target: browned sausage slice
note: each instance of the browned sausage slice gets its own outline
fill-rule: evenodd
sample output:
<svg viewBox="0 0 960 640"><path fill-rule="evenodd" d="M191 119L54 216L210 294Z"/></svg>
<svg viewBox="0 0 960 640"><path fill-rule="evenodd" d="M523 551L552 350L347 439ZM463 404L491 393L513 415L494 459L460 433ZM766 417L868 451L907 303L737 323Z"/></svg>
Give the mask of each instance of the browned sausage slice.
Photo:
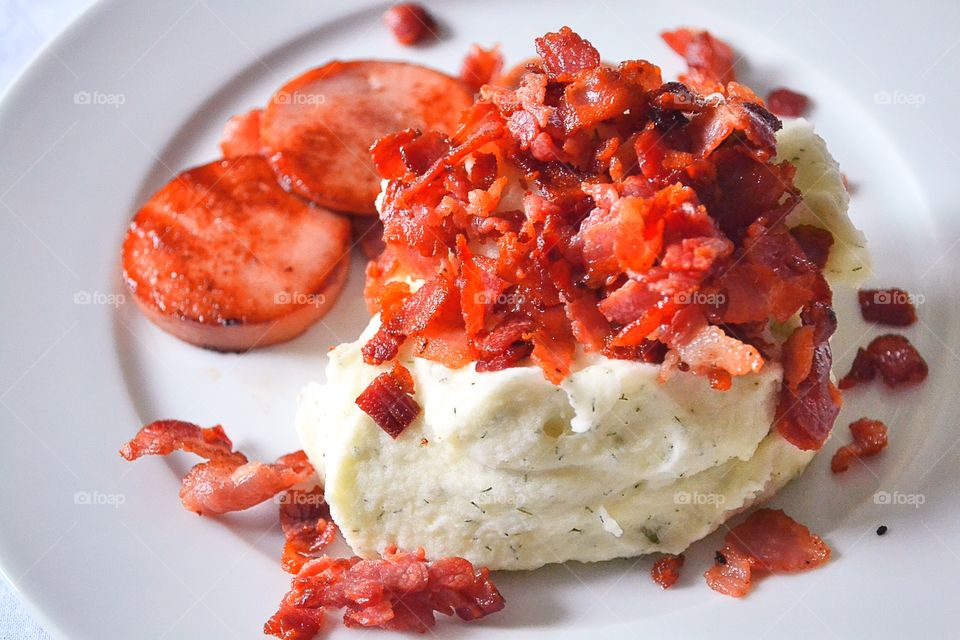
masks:
<svg viewBox="0 0 960 640"><path fill-rule="evenodd" d="M263 156L247 156L213 162L184 172L167 184L145 204L132 221L123 245L123 274L140 308L158 326L185 341L215 350L242 351L287 340L301 333L332 306L346 279L350 241L349 219L306 202L280 188L273 171Z"/></svg>
<svg viewBox="0 0 960 640"><path fill-rule="evenodd" d="M261 139L271 163L285 187L323 206L359 214L375 214L375 198L379 192L380 180L370 159L369 148L381 136L408 128L454 133L460 112L472 103L472 93L462 82L441 72L408 63L377 61L335 61L297 77L273 95L262 116Z"/></svg>
<svg viewBox="0 0 960 640"><path fill-rule="evenodd" d="M257 155L261 153L262 147L260 139L260 133L262 109L254 109L245 113L232 116L225 126L220 142L223 158L230 158L247 155Z"/></svg>

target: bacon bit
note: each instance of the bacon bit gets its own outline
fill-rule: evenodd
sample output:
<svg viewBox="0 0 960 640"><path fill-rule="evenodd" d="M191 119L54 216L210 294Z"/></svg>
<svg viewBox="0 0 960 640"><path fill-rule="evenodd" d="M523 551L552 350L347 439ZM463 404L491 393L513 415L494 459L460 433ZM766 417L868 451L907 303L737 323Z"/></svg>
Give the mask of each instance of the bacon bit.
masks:
<svg viewBox="0 0 960 640"><path fill-rule="evenodd" d="M435 33L436 23L434 19L422 5L414 3L406 3L393 5L384 14L383 19L399 44L408 46L420 43Z"/></svg>
<svg viewBox="0 0 960 640"><path fill-rule="evenodd" d="M813 569L827 562L831 555L831 550L823 540L785 514L782 510L760 509L749 516L744 522L730 530L724 538L724 547L717 553L715 565L704 574L708 585L716 591L729 596L742 597L750 591L754 572L789 573Z"/></svg>
<svg viewBox="0 0 960 640"><path fill-rule="evenodd" d="M909 293L898 288L861 290L858 293L858 300L862 316L867 321L893 326L909 326L915 324L917 320L917 314Z"/></svg>
<svg viewBox="0 0 960 640"><path fill-rule="evenodd" d="M414 631L422 633L436 626L435 612L450 616L454 614L466 621L474 620L499 611L504 607L504 599L490 579L487 568L477 569L464 558L450 557L427 562L422 548L412 553L398 552L394 545L385 549L383 559L365 560L360 558L336 559L325 556L308 562L294 579L277 612L264 626L264 633L286 640L311 640L323 626L326 609L345 609L343 624L348 627L377 627L397 631Z"/></svg>
<svg viewBox="0 0 960 640"><path fill-rule="evenodd" d="M874 456L881 452L888 445L887 426L881 421L862 418L849 425L853 438L853 442L838 449L831 460L831 469L833 473L841 473L847 471L853 459Z"/></svg>
<svg viewBox="0 0 960 640"><path fill-rule="evenodd" d="M337 528L330 515L328 506L325 501L323 487L315 487L309 490L293 489L287 492L281 497L279 510L280 524L286 540L280 565L287 573L297 574L305 563L318 556L335 539Z"/></svg>
<svg viewBox="0 0 960 640"><path fill-rule="evenodd" d="M194 424L177 420L161 420L146 425L137 433L135 437L120 449L120 455L129 461L133 461L145 455L168 455L177 450L195 454L209 460L235 463L239 465L247 462L247 458L242 453L234 452L232 443L220 424L210 428L202 428Z"/></svg>
<svg viewBox="0 0 960 640"><path fill-rule="evenodd" d="M490 49L486 49L474 43L469 50L461 66L460 79L477 94L483 85L494 83L501 73L504 61L498 45Z"/></svg>
<svg viewBox="0 0 960 640"><path fill-rule="evenodd" d="M830 251L834 243L834 239L831 231L810 225L800 225L789 230L809 260L823 270L829 257Z"/></svg>
<svg viewBox="0 0 960 640"><path fill-rule="evenodd" d="M685 557L682 553L678 555L667 555L658 559L654 564L651 570L651 576L654 582L659 585L662 589L667 589L674 585L679 577L681 569L685 561Z"/></svg>
<svg viewBox="0 0 960 640"><path fill-rule="evenodd" d="M750 558L733 549L725 548L721 551L716 552L714 566L707 570L704 575L710 588L724 595L735 597L743 597L750 591L752 584L752 567Z"/></svg>
<svg viewBox="0 0 960 640"><path fill-rule="evenodd" d="M866 349L859 349L850 372L840 382L840 389L848 389L860 383L871 381L878 372L884 383L891 388L907 385L918 384L926 379L929 370L926 362L905 336L894 334L887 334L875 338Z"/></svg>
<svg viewBox="0 0 960 640"><path fill-rule="evenodd" d="M232 451L232 443L220 426L205 428L186 422L174 420L164 420L145 425L133 439L121 448L120 455L131 462L144 455L167 455L176 450L190 452L209 460L193 467L183 479L180 497L185 508L200 515L216 515L249 508L314 477L314 470L302 451L284 455L271 465L249 460L242 453Z"/></svg>
<svg viewBox="0 0 960 640"><path fill-rule="evenodd" d="M769 93L767 100L767 105L770 111L779 116L792 117L800 117L805 115L809 107L809 98L805 95L786 88L778 88Z"/></svg>
<svg viewBox="0 0 960 640"><path fill-rule="evenodd" d="M356 400L356 404L375 421L391 438L395 439L414 421L421 411L421 407L413 397L413 381L408 370L396 362L392 371L383 373L376 377L365 389Z"/></svg>
<svg viewBox="0 0 960 640"><path fill-rule="evenodd" d="M673 50L684 58L689 67L687 76L680 76L680 80L698 91L707 94L724 90L727 84L735 80L733 51L727 43L714 37L707 31L688 28L682 28L674 31L661 33L661 37Z"/></svg>
<svg viewBox="0 0 960 640"><path fill-rule="evenodd" d="M598 68L601 63L600 55L590 42L582 38L568 27L564 26L559 32L552 32L536 39L536 50L540 57L543 68L548 77L553 81L564 82L569 81L576 72Z"/></svg>
<svg viewBox="0 0 960 640"><path fill-rule="evenodd" d="M841 379L838 386L842 391L853 387L861 383L866 383L871 381L875 378L876 372L872 357L864 348L859 348L848 374Z"/></svg>
<svg viewBox="0 0 960 640"><path fill-rule="evenodd" d="M183 480L180 497L185 508L200 515L216 515L246 509L266 501L278 494L314 477L314 470L303 451L281 456L274 464L265 464L255 461L240 465L227 462L214 461L198 464L190 470Z"/></svg>

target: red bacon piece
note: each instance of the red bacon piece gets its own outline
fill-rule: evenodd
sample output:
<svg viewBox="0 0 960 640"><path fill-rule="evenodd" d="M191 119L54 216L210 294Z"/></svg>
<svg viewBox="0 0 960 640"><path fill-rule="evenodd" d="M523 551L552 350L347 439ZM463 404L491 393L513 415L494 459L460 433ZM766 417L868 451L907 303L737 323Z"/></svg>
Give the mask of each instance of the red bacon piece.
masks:
<svg viewBox="0 0 960 640"><path fill-rule="evenodd" d="M536 50L540 57L542 67L549 78L553 81L563 82L571 79L578 72L598 68L601 63L600 55L593 45L565 26L561 28L559 32L550 32L541 37L536 39Z"/></svg>
<svg viewBox="0 0 960 640"><path fill-rule="evenodd" d="M368 385L356 400L356 404L375 421L391 438L395 439L414 421L421 411L421 407L412 396L413 390L412 379L408 371L396 362L393 370L379 375Z"/></svg>
<svg viewBox="0 0 960 640"><path fill-rule="evenodd" d="M273 465L252 461L238 466L229 462L213 461L199 464L192 468L183 479L180 497L185 508L200 515L216 515L246 509L261 503L290 488L313 477L314 470L302 450L280 457Z"/></svg>
<svg viewBox="0 0 960 640"><path fill-rule="evenodd" d="M721 593L735 597L742 597L750 591L754 571L789 573L813 569L826 563L831 555L831 550L823 540L785 514L782 510L761 509L751 514L744 522L730 530L724 538L724 546L717 554L715 565L705 573L708 586Z"/></svg>
<svg viewBox="0 0 960 640"><path fill-rule="evenodd" d="M830 380L832 357L829 339L836 329L837 324L835 314L827 302L818 300L807 305L801 314L802 326L812 328L813 354L795 352L790 355L790 375L782 386L775 420L776 428L783 437L799 448L806 450L819 449L828 438L840 409L841 401L839 392ZM804 337L802 342L787 345L791 350L808 348ZM802 369L808 373L802 380L796 380L797 372ZM826 287L825 280L820 285Z"/></svg>
<svg viewBox="0 0 960 640"><path fill-rule="evenodd" d="M894 334L887 334L875 338L865 350L859 349L850 372L840 381L840 388L848 389L862 382L869 382L878 372L885 384L891 388L907 385L918 384L926 379L929 371L927 363L905 336Z"/></svg>
<svg viewBox="0 0 960 640"><path fill-rule="evenodd" d="M770 111L777 115L788 117L800 117L805 115L809 107L809 98L805 95L786 88L779 88L770 92L767 99L767 105Z"/></svg>
<svg viewBox="0 0 960 640"><path fill-rule="evenodd" d="M909 326L915 324L917 320L917 313L910 294L900 289L893 288L889 289L877 289L859 290L858 295L858 301L862 316L867 321L893 326Z"/></svg>
<svg viewBox="0 0 960 640"><path fill-rule="evenodd" d="M809 260L822 270L827 263L834 240L832 233L828 230L810 225L800 225L789 230L791 234L800 246Z"/></svg>
<svg viewBox="0 0 960 640"><path fill-rule="evenodd" d="M436 27L436 22L426 9L422 5L415 3L404 3L394 5L385 12L383 18L388 28L399 43L408 46L420 43L427 39L433 34Z"/></svg>
<svg viewBox="0 0 960 640"><path fill-rule="evenodd" d="M286 492L280 500L279 514L280 524L286 540L280 565L289 573L297 574L305 563L314 558L318 557L336 536L337 528L330 515L328 506L325 501L323 487L315 487L309 490L293 489Z"/></svg>
<svg viewBox="0 0 960 640"><path fill-rule="evenodd" d="M683 553L678 555L667 555L660 558L655 562L651 570L651 576L654 582L659 585L662 589L667 589L674 585L679 578L681 569L685 560Z"/></svg>
<svg viewBox="0 0 960 640"><path fill-rule="evenodd" d="M232 445L220 426L204 429L190 423L172 420L151 423L142 428L135 437L119 451L126 460L134 460L143 455L167 455L176 450L192 452L209 460L193 467L183 479L180 495L184 507L200 515L215 515L249 508L314 477L314 469L302 451L284 455L271 465L249 460L241 453L232 451Z"/></svg>
<svg viewBox="0 0 960 640"><path fill-rule="evenodd" d="M240 464L247 463L247 458L243 454L232 450L233 444L220 425L209 428L202 428L194 424L177 420L161 420L146 425L137 433L135 437L121 448L120 453L126 460L133 461L144 455L159 455L164 456L178 450L192 453L212 461L219 461Z"/></svg>
<svg viewBox="0 0 960 640"><path fill-rule="evenodd" d="M688 66L688 73L680 78L682 82L703 93L722 91L727 84L735 80L734 61L733 51L728 44L703 30L682 28L669 32L661 32L661 37L673 50L684 58Z"/></svg>
<svg viewBox="0 0 960 640"><path fill-rule="evenodd" d="M345 609L343 621L347 627L377 627L397 631L425 632L436 626L435 612L459 617L467 621L480 618L502 609L505 603L485 568L477 569L463 558L450 557L427 562L423 548L411 553L398 552L395 546L386 548L382 559L377 560L320 558L307 563L292 581L291 588L282 601L279 610L265 625L264 633L288 640L310 640L322 628L325 609Z"/></svg>
<svg viewBox="0 0 960 640"><path fill-rule="evenodd" d="M841 379L838 385L841 390L846 390L855 386L861 383L866 383L871 381L875 378L876 372L872 357L864 348L858 348L857 353L848 374Z"/></svg>
<svg viewBox="0 0 960 640"><path fill-rule="evenodd" d="M498 45L488 50L474 43L470 48L461 66L460 77L461 81L477 93L482 86L493 83L499 76L503 67L504 61Z"/></svg>
<svg viewBox="0 0 960 640"><path fill-rule="evenodd" d="M866 418L862 418L849 425L853 438L853 442L838 449L831 460L831 469L833 473L841 473L847 471L850 465L854 459L873 456L879 454L888 444L887 427L883 422Z"/></svg>

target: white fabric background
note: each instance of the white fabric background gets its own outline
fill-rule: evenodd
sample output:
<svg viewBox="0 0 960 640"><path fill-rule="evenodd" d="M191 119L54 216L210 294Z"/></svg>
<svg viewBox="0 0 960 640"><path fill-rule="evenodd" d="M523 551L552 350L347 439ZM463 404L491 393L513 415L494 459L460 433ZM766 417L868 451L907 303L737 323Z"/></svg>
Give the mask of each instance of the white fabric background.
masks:
<svg viewBox="0 0 960 640"><path fill-rule="evenodd" d="M94 0L0 0L0 92L4 92L20 71L44 45L58 33L75 17L91 4ZM49 640L49 636L24 608L7 582L0 579L0 640Z"/></svg>

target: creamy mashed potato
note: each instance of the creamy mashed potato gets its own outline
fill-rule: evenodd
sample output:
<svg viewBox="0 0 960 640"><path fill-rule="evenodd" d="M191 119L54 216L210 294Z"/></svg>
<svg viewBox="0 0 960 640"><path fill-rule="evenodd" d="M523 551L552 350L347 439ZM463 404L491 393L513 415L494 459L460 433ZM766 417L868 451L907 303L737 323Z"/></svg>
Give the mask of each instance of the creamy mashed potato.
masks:
<svg viewBox="0 0 960 640"><path fill-rule="evenodd" d="M769 362L759 373L736 378L729 392L713 391L705 379L678 371L663 385L656 380L660 366L579 355L572 373L559 387L549 383L535 366L480 373L471 365L457 370L401 353L401 360L411 371L423 413L394 441L353 403L373 378L388 368L365 365L359 349L379 326L375 317L359 340L332 350L324 384L311 384L302 392L296 424L305 450L324 478L327 502L347 542L360 556L373 557L390 543L405 548L424 546L429 556L461 556L494 569L526 569L568 560L595 561L654 552L678 553L741 510L774 493L803 470L814 454L796 449L771 430L781 379L780 366ZM808 200L803 210L794 211L790 223L827 227L838 237L827 273L837 279L855 279L869 268L862 238L846 217L847 198L837 166L807 122L796 121L780 132L780 156L798 164L797 181Z"/></svg>

